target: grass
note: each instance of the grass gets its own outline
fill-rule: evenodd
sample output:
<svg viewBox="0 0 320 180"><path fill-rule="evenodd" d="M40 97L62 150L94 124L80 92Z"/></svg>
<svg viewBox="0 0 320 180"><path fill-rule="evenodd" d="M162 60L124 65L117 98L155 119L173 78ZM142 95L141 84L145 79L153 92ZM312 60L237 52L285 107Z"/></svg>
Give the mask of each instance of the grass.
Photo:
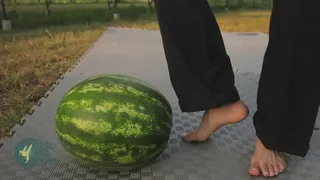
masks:
<svg viewBox="0 0 320 180"><path fill-rule="evenodd" d="M146 6L124 6L119 9L122 21L116 22L111 21L112 11L106 10L104 6L94 4L92 5L52 5L52 14L49 18L43 15L44 7L39 5L17 6L16 11L12 11L12 7L9 7L9 14L13 23L14 30L10 32L0 32L0 134L0 138L8 135L10 130L30 109L44 94L50 87L97 39L106 29L109 26L127 27L154 30L158 30L158 26L153 9L149 10ZM231 12L216 14L221 30L231 32L261 32L268 33L270 11L265 10L261 11L257 10L240 10Z"/></svg>

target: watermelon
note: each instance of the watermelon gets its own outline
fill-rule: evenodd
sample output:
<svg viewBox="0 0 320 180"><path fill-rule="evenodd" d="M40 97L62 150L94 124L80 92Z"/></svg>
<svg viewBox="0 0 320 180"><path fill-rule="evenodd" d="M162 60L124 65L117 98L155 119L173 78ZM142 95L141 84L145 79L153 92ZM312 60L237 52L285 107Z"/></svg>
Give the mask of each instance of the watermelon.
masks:
<svg viewBox="0 0 320 180"><path fill-rule="evenodd" d="M172 126L172 112L171 107L167 99L155 88L145 82L135 78L123 75L109 74L92 77L81 82L74 86L65 94L60 103L56 113L55 130L60 143L65 150L73 157L81 162L91 166L100 167L112 170L134 169L148 164L157 159L163 152L166 147L170 134Z"/></svg>

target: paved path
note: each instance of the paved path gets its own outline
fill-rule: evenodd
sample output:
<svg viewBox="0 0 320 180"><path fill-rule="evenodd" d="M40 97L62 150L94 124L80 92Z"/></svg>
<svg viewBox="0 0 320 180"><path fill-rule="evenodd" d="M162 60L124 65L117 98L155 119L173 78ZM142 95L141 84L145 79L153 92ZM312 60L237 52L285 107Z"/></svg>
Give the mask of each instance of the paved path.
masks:
<svg viewBox="0 0 320 180"><path fill-rule="evenodd" d="M58 80L56 85L46 94L32 110L33 114L24 116L25 123L21 126L17 125L12 129L17 132L10 138L4 140L0 152L0 180L12 179L16 180L31 179L43 180L60 179L82 179L91 180L95 179L132 180L212 180L237 180L254 179L247 174L247 170L254 145L254 129L252 125L252 115L256 108L255 102L257 86L264 51L267 45L267 36L259 33L257 35L229 33L222 33L236 72L236 84L242 98L249 106L251 114L244 122L230 126L225 126L213 135L208 142L201 144L189 144L180 140L182 133L197 127L201 113L181 113L177 103L177 99L170 83L159 32L111 28L106 32L100 38L63 78ZM104 73L119 73L137 77L149 82L159 89L171 101L174 114L174 123L168 147L158 161L147 167L132 172L106 172L91 168L79 163L70 157L60 146L53 128L56 109L63 95L75 84L89 77ZM313 180L320 180L320 135L317 130L313 136L311 150L306 159L288 156L289 166L288 172L282 175L277 179L294 180L304 179ZM49 142L54 147L50 153L57 160L55 164L49 163L31 168L21 167L15 157L15 146L26 138L34 138L43 142Z"/></svg>

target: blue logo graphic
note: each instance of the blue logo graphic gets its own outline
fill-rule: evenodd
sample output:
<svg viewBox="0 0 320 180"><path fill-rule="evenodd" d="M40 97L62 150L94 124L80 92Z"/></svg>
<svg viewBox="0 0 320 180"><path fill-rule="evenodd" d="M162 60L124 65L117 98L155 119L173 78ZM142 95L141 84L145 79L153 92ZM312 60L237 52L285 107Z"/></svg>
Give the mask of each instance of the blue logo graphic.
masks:
<svg viewBox="0 0 320 180"><path fill-rule="evenodd" d="M38 165L52 163L56 163L57 159L53 158L50 153L50 151L54 149L54 147L52 143L39 141L39 140L31 138L26 138L28 139L24 139L21 141L16 145L14 154L16 159L19 164L25 167L33 167Z"/></svg>

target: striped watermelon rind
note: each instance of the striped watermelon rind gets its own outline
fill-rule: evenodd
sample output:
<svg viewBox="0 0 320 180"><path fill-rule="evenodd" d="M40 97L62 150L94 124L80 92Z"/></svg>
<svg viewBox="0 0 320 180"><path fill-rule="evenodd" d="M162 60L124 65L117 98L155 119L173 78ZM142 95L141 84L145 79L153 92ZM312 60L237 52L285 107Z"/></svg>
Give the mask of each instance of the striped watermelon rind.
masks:
<svg viewBox="0 0 320 180"><path fill-rule="evenodd" d="M86 164L97 167L104 168L111 170L117 170L132 169L146 165L156 159L163 153L170 135L172 124L172 110L169 102L161 93L148 83L135 78L123 75L108 74L93 77L79 83L69 90L63 98L58 108L56 115L56 133L61 144L71 156Z"/></svg>

